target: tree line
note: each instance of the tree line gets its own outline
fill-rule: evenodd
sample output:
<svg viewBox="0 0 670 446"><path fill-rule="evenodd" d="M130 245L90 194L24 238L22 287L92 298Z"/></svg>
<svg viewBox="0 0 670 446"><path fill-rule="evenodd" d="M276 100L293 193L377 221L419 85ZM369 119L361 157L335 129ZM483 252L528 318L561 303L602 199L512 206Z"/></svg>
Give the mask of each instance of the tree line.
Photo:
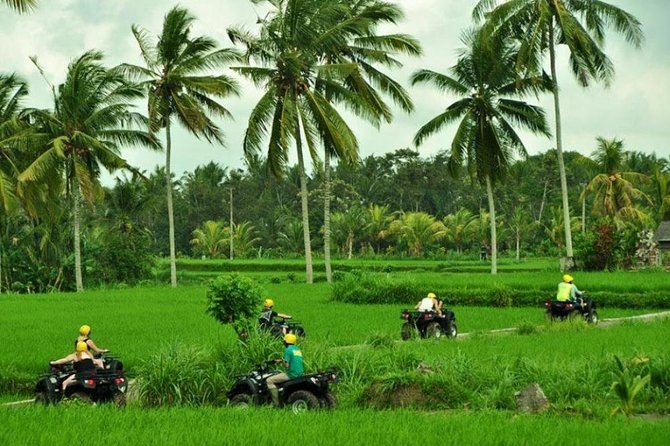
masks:
<svg viewBox="0 0 670 446"><path fill-rule="evenodd" d="M463 49L448 74L422 68L411 77L412 84L425 83L457 97L443 112L418 128L413 142L418 146L452 122L458 128L448 151L426 161L409 149L360 160L358 140L341 112L344 108L373 125L392 121L390 102L407 112L415 110L409 93L387 71L402 66L399 57L421 56L421 43L406 33L379 33L380 27L397 27L405 16L397 5L377 0L279 0L265 2L270 10L254 32L242 27L229 27L228 34L236 48L221 48L208 36L192 36L193 15L177 6L167 13L158 35L133 24L132 29L143 64L105 68L101 51L91 50L70 62L64 83L52 87L52 109L26 109L20 106L28 91L26 83L11 73L0 78L0 144L3 154L1 186L5 248L3 286L43 289L67 287L73 274L76 290L82 290L84 271L114 280L148 269L150 252L170 256L172 286L176 286L176 252L220 256L224 251L221 240L232 240L243 256L256 249L304 255L307 282L312 282L312 248L323 249L328 281L332 278L330 240L349 257L356 250L424 255L438 240L451 239L459 251L474 243L490 246L492 274L496 272L498 231L517 218L515 245L521 246L522 220L543 222L543 214L554 216L564 235L552 234L570 261L573 257L571 207L576 193L593 202L593 212L620 224L647 224L662 211L640 184L653 174L625 170L629 161L621 141L601 139L592 166L570 166L592 173L595 165L602 171L596 176L571 183L562 146L555 45L568 46L571 67L580 84L611 81L614 66L602 49L607 29L613 29L637 47L642 41L641 24L629 13L603 2L524 0L480 0L473 12L473 28L463 35ZM235 76L223 73L227 69L254 82L264 92L248 118L243 145L247 166L243 171L230 171L214 164L202 166L176 182L171 168L171 126L180 124L195 136L221 145L224 133L217 121L231 116L221 100L241 93ZM527 154L518 129L552 136L543 110L525 99L545 93L554 95L556 150L542 156L541 166ZM148 175L127 164L120 154L121 147L140 147L165 151L165 166ZM234 220L221 224L225 189L238 199ZM129 172L107 191L99 184L100 170ZM448 228L476 218L476 242ZM122 253L142 252L132 258L143 265L117 276ZM512 169L544 170L535 183ZM560 181L560 206L551 201L556 173ZM378 235L358 233L377 217ZM23 13L37 2L5 2ZM311 177L306 173L305 152L316 166ZM514 209L507 207L506 194L516 190ZM297 152L298 166L288 166L289 151ZM146 115L134 111L136 101L146 102ZM528 189L528 216L521 200L524 187ZM97 236L98 255L92 255L91 235ZM19 245L31 255L11 257ZM82 256L82 231L90 251ZM22 280L11 278L21 261L21 272ZM496 215L496 205L505 212L503 222ZM161 180L165 200L157 200ZM539 207L533 198L542 189ZM295 244L302 232L302 249ZM18 229L29 235L16 237Z"/></svg>

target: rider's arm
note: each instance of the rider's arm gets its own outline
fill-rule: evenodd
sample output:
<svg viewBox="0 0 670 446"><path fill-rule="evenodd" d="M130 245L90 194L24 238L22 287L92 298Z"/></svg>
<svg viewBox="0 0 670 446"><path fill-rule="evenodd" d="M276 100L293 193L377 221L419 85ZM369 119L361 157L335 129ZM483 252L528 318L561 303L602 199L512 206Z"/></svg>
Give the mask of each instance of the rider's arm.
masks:
<svg viewBox="0 0 670 446"><path fill-rule="evenodd" d="M61 365L73 362L74 360L74 354L70 354L70 355L55 361L51 361L50 364L55 365Z"/></svg>
<svg viewBox="0 0 670 446"><path fill-rule="evenodd" d="M290 353L287 348L284 354L283 363L286 368L288 368L291 357L291 353Z"/></svg>
<svg viewBox="0 0 670 446"><path fill-rule="evenodd" d="M88 339L87 342L87 344L90 348L92 350L96 353L105 353L109 351L110 350L99 348L92 339Z"/></svg>
<svg viewBox="0 0 670 446"><path fill-rule="evenodd" d="M420 300L415 306L414 309L417 310L419 309L421 302Z"/></svg>
<svg viewBox="0 0 670 446"><path fill-rule="evenodd" d="M289 315L281 313L277 313L277 316L284 319L289 319L292 317Z"/></svg>

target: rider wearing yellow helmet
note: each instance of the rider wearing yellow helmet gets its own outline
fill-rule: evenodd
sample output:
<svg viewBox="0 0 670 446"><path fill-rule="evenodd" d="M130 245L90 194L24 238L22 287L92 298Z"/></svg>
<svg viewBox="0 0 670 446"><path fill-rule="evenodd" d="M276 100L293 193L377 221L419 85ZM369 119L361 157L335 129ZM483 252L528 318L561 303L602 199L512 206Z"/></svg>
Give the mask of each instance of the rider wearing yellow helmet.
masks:
<svg viewBox="0 0 670 446"><path fill-rule="evenodd" d="M415 306L416 311L425 312L433 311L440 315L441 315L441 305L442 307L441 301L439 301L435 293L431 292L427 294L427 296L419 301Z"/></svg>
<svg viewBox="0 0 670 446"><path fill-rule="evenodd" d="M278 407L279 403L278 391L276 385L299 377L304 374L303 357L301 350L296 345L297 339L296 335L290 333L285 335L283 339L285 348L283 360L283 365L288 368L286 373L279 373L274 375L267 379L266 383L274 405ZM277 359L276 362L281 362L283 359Z"/></svg>
<svg viewBox="0 0 670 446"><path fill-rule="evenodd" d="M104 368L103 360L95 359L89 351L88 345L83 341L79 341L75 343L75 352L70 354L63 358L50 362L50 365L54 365L73 364L75 372L63 381L62 386L62 390L65 391L66 387L75 381L77 374L83 372L90 370L94 370L96 367L100 368Z"/></svg>
<svg viewBox="0 0 670 446"><path fill-rule="evenodd" d="M556 297L556 301L566 302L568 301L573 302L577 302L577 298L581 297L583 293L578 289L574 283L574 278L568 274L564 274L562 278L562 282L558 283L558 289Z"/></svg>
<svg viewBox="0 0 670 446"><path fill-rule="evenodd" d="M96 354L106 353L110 350L100 348L96 345L94 341L90 338L91 330L90 326L85 324L80 327L79 331L79 335L75 341L75 349L79 342L84 342L88 350Z"/></svg>
<svg viewBox="0 0 670 446"><path fill-rule="evenodd" d="M286 319L290 319L292 317L289 315L275 312L273 309L274 305L274 301L270 298L266 298L263 304L263 308L258 318L259 324L262 329L269 330L271 329L275 321L275 317ZM286 334L284 328L281 334Z"/></svg>

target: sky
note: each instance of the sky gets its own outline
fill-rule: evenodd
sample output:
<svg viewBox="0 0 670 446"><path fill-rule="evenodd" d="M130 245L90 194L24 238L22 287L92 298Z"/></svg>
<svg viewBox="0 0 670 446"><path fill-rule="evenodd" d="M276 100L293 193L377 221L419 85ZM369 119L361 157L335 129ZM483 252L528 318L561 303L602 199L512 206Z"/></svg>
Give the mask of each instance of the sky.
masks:
<svg viewBox="0 0 670 446"><path fill-rule="evenodd" d="M665 158L670 157L670 29L666 26L670 11L670 0L608 0L634 15L643 23L645 42L641 49L635 49L613 31L608 34L605 50L616 67L616 78L609 88L597 85L585 89L577 85L568 69L567 53L559 51L558 56L564 148L590 156L596 146L596 137L624 139L625 149L652 153ZM38 9L29 15L20 15L0 3L0 72L16 72L30 82L30 95L26 105L45 109L52 106L49 86L28 58L34 55L44 69L49 82L57 84L63 81L68 63L90 48L104 51L106 65L110 67L124 62L141 64L138 47L130 30L133 23L156 35L160 33L164 16L177 2L147 0L41 0ZM477 0L395 0L405 11L405 20L395 27L380 31L409 33L421 42L425 53L419 58L402 57L403 68L389 73L409 90L417 110L409 115L395 109L393 122L377 128L353 116L348 120L359 140L361 157L382 154L404 148L413 148L412 139L417 130L456 99L425 86L410 87L409 82L410 73L425 68L445 73L456 61L457 51L463 46L460 40L463 31L471 25L471 11ZM179 127L173 126L173 144L172 169L178 176L212 160L230 169L243 166L242 141L249 113L260 97L260 90L240 78L242 95L221 101L233 114L234 120L219 122L226 136L226 147L198 140ZM262 9L247 0L181 0L178 4L197 16L192 35L210 35L223 47L233 46L226 36L226 27L240 24L255 31L258 16L264 14ZM165 164L164 155L139 148L124 148L122 154L130 164L148 171ZM430 156L449 147L455 128L451 127L428 139L418 150L422 156ZM553 140L521 132L529 154L541 153L554 147ZM553 100L547 95L534 102L543 106L553 127ZM145 104L138 104L139 111L145 112ZM102 181L112 182L107 174Z"/></svg>

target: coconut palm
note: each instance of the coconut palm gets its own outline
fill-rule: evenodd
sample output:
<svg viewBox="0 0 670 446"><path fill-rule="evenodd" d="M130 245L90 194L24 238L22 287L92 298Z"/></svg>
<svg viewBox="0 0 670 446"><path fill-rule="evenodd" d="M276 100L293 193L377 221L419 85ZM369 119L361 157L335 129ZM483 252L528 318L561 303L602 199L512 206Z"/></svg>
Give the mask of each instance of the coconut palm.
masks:
<svg viewBox="0 0 670 446"><path fill-rule="evenodd" d="M352 15L351 2L324 0L305 0L301 1L276 0L269 1L270 13L262 20L260 34L255 36L243 30L232 28L227 31L232 40L246 46L248 60L256 62L258 66L237 67L238 71L264 88L265 92L250 115L244 141L245 154L260 151L264 137L269 135L268 154L268 167L277 176L281 176L288 158L289 149L295 143L300 181L306 267L306 281L312 284L313 276L308 201L303 146L305 142L313 159L318 157L318 144L322 143L330 155L348 161L356 160L358 152L358 143L354 134L344 119L335 108L334 104L344 104L355 113L374 121L379 119L378 111L371 106L372 101L362 94L356 94L345 83L354 77L365 79L362 74L356 74L360 68L359 64L349 59L336 60L336 56L353 38L369 36L373 16L363 19L357 14ZM387 84L383 90L392 88Z"/></svg>
<svg viewBox="0 0 670 446"><path fill-rule="evenodd" d="M94 50L85 53L69 65L65 81L54 92L54 110L31 110L27 112L36 130L28 136L31 144L39 148L42 153L18 176L19 184L26 189L36 188L58 190L63 179L67 197L71 202L73 219L76 291L83 291L80 243L80 198L92 203L100 191L99 178L102 167L112 172L118 169L132 169L120 155L120 147L141 145L157 149L159 145L146 131L130 129L131 125L146 126L148 121L139 114L130 112L131 102L143 97L143 92L139 87L129 84L118 71L107 69L101 65L102 53Z"/></svg>
<svg viewBox="0 0 670 446"><path fill-rule="evenodd" d="M3 2L13 9L20 13L25 13L30 11L36 8L38 0L3 0Z"/></svg>
<svg viewBox="0 0 670 446"><path fill-rule="evenodd" d="M536 224L525 210L520 207L514 208L514 210L507 223L507 227L511 233L514 239L516 251L516 260L520 261L520 248L522 237L529 234Z"/></svg>
<svg viewBox="0 0 670 446"><path fill-rule="evenodd" d="M562 133L558 83L556 71L556 45L566 45L570 54L570 66L579 83L586 88L593 80L609 84L614 74L613 64L602 49L607 28L612 28L638 48L643 40L641 24L635 17L621 9L601 0L504 0L497 8L498 0L480 0L472 13L477 20L486 17L490 33L502 39L516 36L521 42L515 66L527 73L536 72L540 67L547 50L549 54L555 113L555 132L558 163L562 194L564 228L566 244L566 256L571 260L573 255L568 196L568 188L563 158Z"/></svg>
<svg viewBox="0 0 670 446"><path fill-rule="evenodd" d="M353 247L357 239L359 239L365 227L365 213L363 209L358 206L354 206L344 212L334 214L333 225L333 231L336 235L336 239L342 240L347 252L347 258L351 259L353 255Z"/></svg>
<svg viewBox="0 0 670 446"><path fill-rule="evenodd" d="M461 120L451 145L451 151L448 162L452 174L456 175L461 165L466 162L471 175L475 176L486 187L489 207L491 242L491 274L497 274L497 248L493 186L503 178L515 152L522 156L526 154L524 145L514 127L521 127L536 133L549 135L543 110L513 97L538 92L547 87L545 79L541 76L529 76L518 79L514 69L515 53L504 41L498 45L488 44L480 30L474 30L464 36L463 41L468 47L461 52L458 62L451 70L455 77L429 70L420 70L412 75L412 84L428 83L443 91L453 93L461 97L444 111L420 128L413 140L417 146L422 144L426 138L438 132L446 125L457 120Z"/></svg>
<svg viewBox="0 0 670 446"><path fill-rule="evenodd" d="M255 226L248 221L237 224L233 224L233 229L234 251L236 256L242 256L248 254L253 249L260 240L260 238L256 236L258 233Z"/></svg>
<svg viewBox="0 0 670 446"><path fill-rule="evenodd" d="M390 110L381 97L378 90L388 95L403 111L410 112L414 109L411 99L402 86L376 67L380 65L390 68L399 68L403 65L394 57L398 54L421 55L421 48L418 42L410 36L402 34L381 35L376 32L378 27L387 24L394 25L403 18L402 10L396 5L376 0L339 0L340 4L348 9L351 20L366 21L370 24L364 35L356 35L339 47L332 48L324 56L325 63L338 64L355 64L357 69L351 72L344 82L355 98L361 99L355 102L356 107L364 107L368 109L365 116L377 126L381 118L390 123L392 116ZM337 157L337 152L325 143L324 149L324 259L327 281L332 282L330 254L330 204L331 196L330 165L331 157ZM335 98L327 91L332 79L321 79L317 86L325 90L326 97L330 102Z"/></svg>
<svg viewBox="0 0 670 446"><path fill-rule="evenodd" d="M593 203L593 212L598 215L612 217L620 227L625 220L642 221L647 219L647 215L634 205L635 200L643 199L650 203L651 201L647 195L639 189L635 187L635 183L649 182L649 178L645 175L635 172L622 172L624 167L625 153L622 140L597 137L598 145L592 156L601 173L596 175L585 188L584 194L594 196Z"/></svg>
<svg viewBox="0 0 670 446"><path fill-rule="evenodd" d="M424 212L408 212L400 214L400 218L391 222L388 232L407 244L411 255L420 256L438 240L444 236L445 232L444 225L434 217Z"/></svg>
<svg viewBox="0 0 670 446"><path fill-rule="evenodd" d="M474 214L467 209L461 208L456 213L445 216L443 220L443 223L446 229L446 238L454 244L458 253L462 253L463 245L471 241L474 235L477 231L478 216Z"/></svg>
<svg viewBox="0 0 670 446"><path fill-rule="evenodd" d="M228 228L223 222L213 221L209 220L202 224L201 228L197 228L192 232L193 238L190 242L194 247L195 251L211 258L216 258L220 256L228 245L230 234Z"/></svg>
<svg viewBox="0 0 670 446"><path fill-rule="evenodd" d="M238 53L232 49L217 49L216 41L206 36L191 36L191 27L195 19L186 9L176 6L165 15L161 33L154 42L147 31L133 25L132 31L146 67L124 63L121 67L124 72L141 81L148 91L149 130L153 133L165 128L166 181L171 273L171 283L174 288L177 284L176 270L174 213L173 206L173 192L171 178L171 126L173 118L198 138L203 137L209 142L224 143L223 132L209 117L231 118L230 112L216 100L238 94L238 85L232 78L222 74L207 74L214 70L220 69L239 58Z"/></svg>
<svg viewBox="0 0 670 446"><path fill-rule="evenodd" d="M13 74L0 74L0 208L9 213L17 207L18 201L16 195L14 180L18 173L15 154L12 146L22 131L27 131L18 119L18 115L21 110L22 101L28 95L28 87L26 82Z"/></svg>
<svg viewBox="0 0 670 446"><path fill-rule="evenodd" d="M389 225L393 218L389 210L389 206L370 205L366 210L366 222L365 229L367 236L371 243L376 243L376 252L380 254L381 248L380 243L385 237Z"/></svg>

